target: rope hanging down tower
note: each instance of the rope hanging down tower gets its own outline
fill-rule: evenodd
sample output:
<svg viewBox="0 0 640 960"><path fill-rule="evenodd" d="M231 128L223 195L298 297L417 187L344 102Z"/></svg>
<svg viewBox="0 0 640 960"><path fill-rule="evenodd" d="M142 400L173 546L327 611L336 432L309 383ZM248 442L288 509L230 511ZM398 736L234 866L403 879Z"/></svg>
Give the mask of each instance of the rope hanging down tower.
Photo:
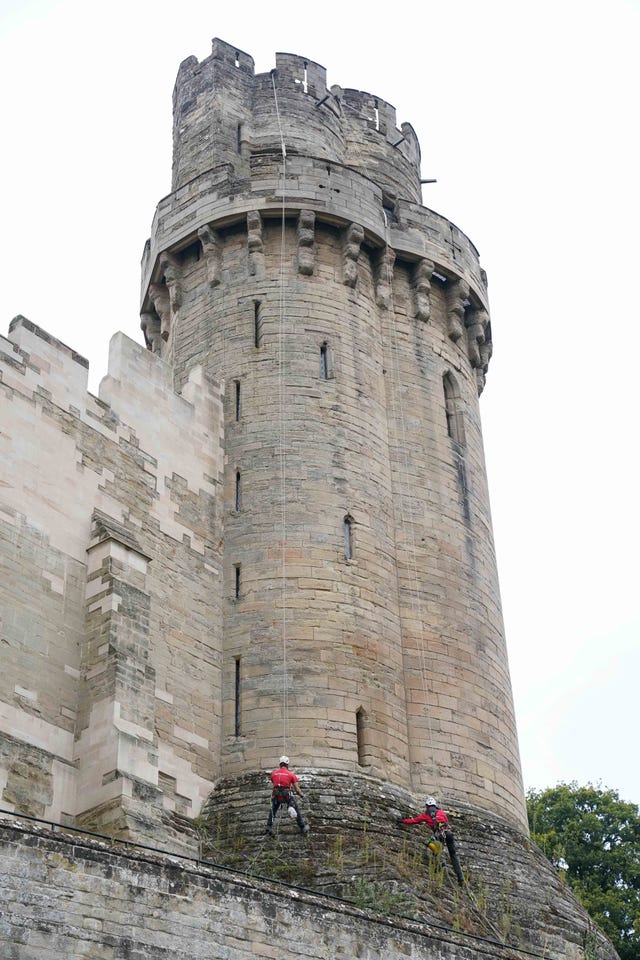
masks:
<svg viewBox="0 0 640 960"><path fill-rule="evenodd" d="M286 151L279 110L276 82L277 71L271 70L273 94L281 146L282 158L280 177L282 200L281 214L278 313L279 344L278 361L279 433L280 494L281 502L281 597L282 662L283 678L282 701L282 754L287 755L288 725L288 698L289 694L287 652L287 476L286 471L287 459L286 408L286 347L287 343L285 267Z"/></svg>

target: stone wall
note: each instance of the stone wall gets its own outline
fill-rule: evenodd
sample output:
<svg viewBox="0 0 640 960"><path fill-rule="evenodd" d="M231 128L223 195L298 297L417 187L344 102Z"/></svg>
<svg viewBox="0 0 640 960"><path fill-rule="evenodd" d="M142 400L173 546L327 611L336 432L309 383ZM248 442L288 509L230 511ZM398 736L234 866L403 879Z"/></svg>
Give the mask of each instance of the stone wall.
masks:
<svg viewBox="0 0 640 960"><path fill-rule="evenodd" d="M292 955L315 960L358 957L362 960L407 960L476 960L484 958L544 957L548 960L579 960L584 953L577 944L558 954L553 948L526 952L502 946L496 936L463 935L429 915L421 922L388 917L307 891L153 853L111 846L78 836L62 835L4 822L0 827L0 884L4 906L0 920L0 953L15 960L42 960L47 957L151 960L250 960ZM602 941L599 956L608 958Z"/></svg>
<svg viewBox="0 0 640 960"><path fill-rule="evenodd" d="M179 397L173 392L171 372L160 360L119 333L112 340L108 373L96 398L87 392L87 361L21 316L12 322L8 338L0 340L0 435L2 442L0 498L0 547L3 672L0 677L0 805L18 810L127 832L135 818L138 833L148 834L162 813L196 814L217 776L220 746L220 534L221 412L219 387L194 368Z"/></svg>
<svg viewBox="0 0 640 960"><path fill-rule="evenodd" d="M330 160L358 170L384 187L389 199L399 197L420 202L420 149L415 133L408 123L397 129L395 108L377 96L336 86L326 89L326 68L304 57L289 53L277 53L275 71L255 76L253 58L217 38L212 41L212 54L200 63L192 56L181 63L173 94L174 119L173 191L178 191L203 172L226 163L236 179L246 176L249 155L280 151L283 137L288 155L303 154Z"/></svg>

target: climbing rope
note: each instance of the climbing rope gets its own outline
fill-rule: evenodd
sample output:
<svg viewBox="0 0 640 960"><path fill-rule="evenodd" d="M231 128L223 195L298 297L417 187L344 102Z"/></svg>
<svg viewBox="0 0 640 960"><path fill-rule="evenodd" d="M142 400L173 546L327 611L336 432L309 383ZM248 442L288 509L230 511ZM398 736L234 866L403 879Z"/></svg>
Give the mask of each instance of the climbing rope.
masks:
<svg viewBox="0 0 640 960"><path fill-rule="evenodd" d="M283 730L283 751L285 755L288 735L288 702L289 696L287 654L287 500L286 495L287 443L285 366L286 362L286 313L284 268L285 264L286 152L276 85L277 70L271 70L273 95L282 154L281 174L282 182L281 237L279 287L279 427L280 500L281 510L281 595L282 615L281 620L283 673L282 706ZM409 467L405 413L401 393L398 405L400 417L395 413L396 403L396 391L392 391L392 402L395 420L400 422L401 430L400 443L403 453L404 476L400 483L400 508L402 529L408 534L410 567L412 584L410 595L413 618L420 626L417 638L420 668L430 744L434 745L431 713L429 706L426 659L424 637L424 619L419 595L417 557L414 528L407 518L404 487L408 483ZM393 296L392 268L388 260L386 265L389 294L388 310L392 328L392 361L395 385L400 386L400 366L398 344L399 338ZM391 248L387 216L383 210L385 225L385 239L387 247ZM437 789L434 764L433 771L433 790Z"/></svg>
<svg viewBox="0 0 640 960"><path fill-rule="evenodd" d="M274 100L282 153L281 175L282 189L280 263L279 276L279 348L278 353L279 393L279 455L280 477L281 539L281 620L283 677L282 690L282 720L283 724L282 741L282 753L287 754L288 724L288 701L289 697L288 682L287 647L287 517L286 483L287 453L286 394L285 366L286 356L286 309L284 268L285 264L285 225L286 173L286 150L282 128L276 86L276 71L272 69L271 74Z"/></svg>
<svg viewBox="0 0 640 960"><path fill-rule="evenodd" d="M406 423L400 376L399 339L393 293L393 271L388 256L386 262L386 280L389 291L387 312L390 320L392 331L391 355L392 361L393 383L391 397L394 420L400 422L400 442L403 458L403 476L399 479L401 528L408 540L408 554L411 586L410 593L412 620L419 624L417 639L418 653L430 748L433 753L434 740L428 691L423 606L420 600L417 558L414 524L408 522L405 501L405 489L409 481L409 460ZM391 248L389 224L386 213L383 208L385 228L385 241L387 248ZM436 763L432 763L432 790L437 793ZM399 392L399 401L395 400Z"/></svg>

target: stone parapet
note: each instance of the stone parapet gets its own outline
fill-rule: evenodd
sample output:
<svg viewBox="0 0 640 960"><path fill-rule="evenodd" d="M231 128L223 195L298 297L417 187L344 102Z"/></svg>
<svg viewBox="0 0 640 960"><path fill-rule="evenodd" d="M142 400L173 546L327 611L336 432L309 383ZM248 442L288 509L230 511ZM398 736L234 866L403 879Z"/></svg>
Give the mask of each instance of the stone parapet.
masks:
<svg viewBox="0 0 640 960"><path fill-rule="evenodd" d="M463 275L469 280L472 297L478 306L488 309L486 278L479 264L477 251L471 242L454 224L435 212L403 198L394 201L392 216L390 208L385 209L385 194L380 185L364 174L335 162L328 163L319 157L294 155L286 161L286 181L282 180L282 157L276 153L251 157L244 178L237 178L228 165L213 166L159 202L142 262L142 312L149 309L148 293L150 284L163 281L161 254L165 251L179 251L196 242L200 228L222 229L240 221L253 209L272 219L281 217L284 208L287 216L297 216L302 209L314 212L318 220L344 227L355 221L363 227L368 243L379 248L389 243L399 257L414 263L423 258L431 260L445 277L457 278Z"/></svg>

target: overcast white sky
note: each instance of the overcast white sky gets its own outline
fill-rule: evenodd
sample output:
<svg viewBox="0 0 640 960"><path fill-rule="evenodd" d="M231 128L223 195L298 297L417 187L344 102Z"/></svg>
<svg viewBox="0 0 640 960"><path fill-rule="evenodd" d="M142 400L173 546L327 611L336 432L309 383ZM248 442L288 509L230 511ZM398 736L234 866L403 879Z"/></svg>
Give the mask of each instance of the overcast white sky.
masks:
<svg viewBox="0 0 640 960"><path fill-rule="evenodd" d="M543 0L529 5L506 0L433 0L389 6L326 1L321 4L131 0L100 4L86 0L0 0L0 89L3 143L0 153L0 332L20 312L90 359L92 391L106 371L109 338L118 328L139 341L139 261L157 201L171 190L171 92L180 61L192 54L203 60L215 35L253 55L259 73L274 67L276 50L298 53L325 65L330 84L363 89L395 104L399 122L412 122L422 145L423 175L439 182L424 188L423 203L454 221L476 244L489 277L494 354L481 404L502 593L526 787L542 788L571 779L616 788L624 799L640 803L638 748L640 676L638 429L640 166L638 143L640 0Z"/></svg>

